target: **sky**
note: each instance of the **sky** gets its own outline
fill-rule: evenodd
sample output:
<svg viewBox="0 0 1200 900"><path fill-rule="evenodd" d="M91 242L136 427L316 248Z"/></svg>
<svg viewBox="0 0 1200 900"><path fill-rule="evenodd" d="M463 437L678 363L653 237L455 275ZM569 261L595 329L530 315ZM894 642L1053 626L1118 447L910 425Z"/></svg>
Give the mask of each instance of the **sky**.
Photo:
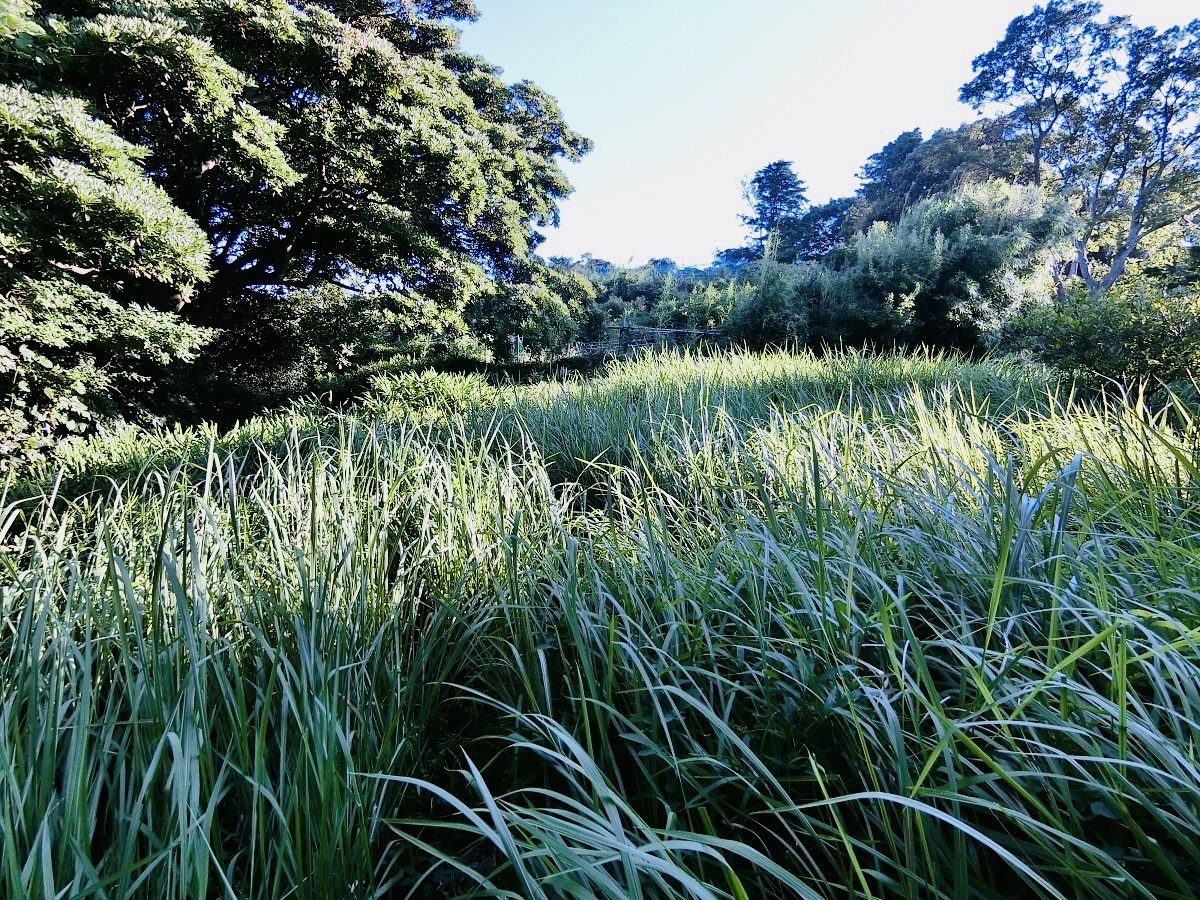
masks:
<svg viewBox="0 0 1200 900"><path fill-rule="evenodd" d="M593 140L595 149L578 164L563 163L575 192L561 204L561 226L548 230L539 254L578 257L586 253L623 265L667 256L682 265L708 266L716 250L745 243L743 184L762 166L779 159L791 160L813 203L854 193L864 160L903 132L919 126L926 135L979 117L957 99L959 87L972 77L971 60L998 43L1011 19L1032 9L1034 0L475 0L482 16L463 28L462 48L502 67L510 83L529 78L558 99L568 125ZM1131 16L1136 24L1166 27L1200 16L1198 0L1108 0L1105 14Z"/></svg>

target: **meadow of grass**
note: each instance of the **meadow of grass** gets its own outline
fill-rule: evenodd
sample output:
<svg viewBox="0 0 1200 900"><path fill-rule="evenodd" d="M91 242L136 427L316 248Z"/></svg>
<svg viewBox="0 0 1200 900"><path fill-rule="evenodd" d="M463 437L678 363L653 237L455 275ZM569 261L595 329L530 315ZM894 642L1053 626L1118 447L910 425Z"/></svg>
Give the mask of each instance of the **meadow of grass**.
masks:
<svg viewBox="0 0 1200 900"><path fill-rule="evenodd" d="M1135 399L1077 400L1045 372L1015 363L891 356L729 356L627 361L594 381L493 390L478 382L395 381L354 412L265 420L224 438L195 432L80 448L62 479L9 488L0 515L0 897L511 897L515 898L1194 897L1200 890L1200 515L1197 431L1183 403L1153 414Z"/></svg>

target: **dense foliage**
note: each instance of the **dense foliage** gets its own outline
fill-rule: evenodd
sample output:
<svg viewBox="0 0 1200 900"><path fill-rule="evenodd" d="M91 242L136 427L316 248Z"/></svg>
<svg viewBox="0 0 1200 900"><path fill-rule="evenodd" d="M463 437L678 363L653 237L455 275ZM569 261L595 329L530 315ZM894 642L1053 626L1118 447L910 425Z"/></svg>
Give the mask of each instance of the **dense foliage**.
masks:
<svg viewBox="0 0 1200 900"><path fill-rule="evenodd" d="M814 320L814 336L824 340L934 346L973 350L984 345L985 335L1007 320L1014 307L1027 297L1044 295L1049 288L1050 263L1070 234L1066 204L1048 198L1034 187L1007 186L995 182L938 195L908 207L894 226L881 221L851 239L835 260L825 265L820 291L808 300Z"/></svg>
<svg viewBox="0 0 1200 900"><path fill-rule="evenodd" d="M530 82L507 86L488 62L458 52L454 20L475 16L470 2L318 5L210 0L142 3L44 2L38 8L5 0L0 41L3 266L3 373L16 387L5 392L4 431L27 454L110 411L181 416L186 405L233 392L245 413L256 391L265 403L314 386L305 311L314 295L337 307L331 288L368 297L383 320L421 310L393 329L371 329L369 343L395 345L396 332L435 322L502 346L514 306L518 321L578 317L581 288L554 275L529 255L569 187L557 162L585 153L589 143L566 127L554 100ZM364 345L345 330L315 348L320 356ZM177 365L191 358L209 336L208 354L187 370ZM466 309L483 310L470 330L462 321ZM27 319L46 325L34 335Z"/></svg>
<svg viewBox="0 0 1200 900"><path fill-rule="evenodd" d="M61 95L37 95L20 86L0 84L0 419L0 470L8 460L39 457L68 434L87 430L98 416L126 413L148 402L161 390L154 377L165 365L190 359L206 338L205 332L174 315L171 308L188 300L207 274L207 246L203 232L146 175L142 167L146 152L119 138L111 128L91 117L81 100Z"/></svg>
<svg viewBox="0 0 1200 900"><path fill-rule="evenodd" d="M1195 371L1192 344L1200 326L1195 300L1200 281L1200 21L1163 30L1133 27L1127 18L1102 19L1098 3L1054 0L1013 21L997 46L974 61L976 76L960 90L963 99L997 115L925 138L918 129L903 133L865 161L857 194L810 206L791 163L780 160L762 167L747 184L748 244L718 252L715 265L705 272L657 269L591 271L600 298L588 314L591 332L620 319L695 327L700 319L720 322L726 338L754 347L801 344L948 347L972 352L1021 350L1078 373L1125 383L1181 384ZM693 307L724 313L722 318L692 316ZM632 281L640 285L633 304L623 287ZM721 307L700 302L720 296Z"/></svg>
<svg viewBox="0 0 1200 900"><path fill-rule="evenodd" d="M1001 337L1004 347L1025 351L1066 370L1090 373L1109 383L1139 389L1147 385L1152 393L1166 390L1195 395L1199 387L1194 380L1200 369L1200 284L1189 289L1166 289L1152 281L1140 281L1100 299L1079 291L1063 299L1031 298L1004 324Z"/></svg>
<svg viewBox="0 0 1200 900"><path fill-rule="evenodd" d="M748 247L745 260L704 271L650 265L634 270L608 267L598 272L594 260L577 263L574 270L591 274L599 298L593 309L595 329L618 319L672 327L721 328L726 338L753 347L813 344L939 347L979 352L995 343L1014 310L1052 292L1052 266L1070 242L1072 220L1065 202L1040 189L993 180L940 192L907 206L894 223L876 219L868 229L841 240L818 260L795 262L779 259L788 236L786 228L767 239L761 259Z"/></svg>
<svg viewBox="0 0 1200 900"><path fill-rule="evenodd" d="M7 896L303 897L678 897L1013 896L1109 898L1194 896L1200 884L1200 769L1196 741L1200 584L1197 434L1184 406L1173 411L1180 428L1125 402L1081 407L1034 366L854 355L831 358L734 356L629 363L592 382L495 391L478 381L399 378L366 417L303 417L258 425L258 439L211 453L205 435L177 435L156 461L145 444L126 443L132 472L95 494L74 494L70 475L56 495L0 507L0 830L0 892Z"/></svg>
<svg viewBox="0 0 1200 900"><path fill-rule="evenodd" d="M1060 269L1059 280L1079 279L1093 298L1107 293L1119 282L1130 260L1156 244L1179 243L1181 225L1200 213L1200 19L1161 31L1133 26L1127 16L1100 20L1101 4L1082 0L1053 0L1012 21L1003 40L973 62L977 76L961 89L961 98L978 106L992 105L1007 113L1011 127L1026 133L1032 145L1031 177L1036 185L1048 178L1076 207L1079 217L1073 253Z"/></svg>

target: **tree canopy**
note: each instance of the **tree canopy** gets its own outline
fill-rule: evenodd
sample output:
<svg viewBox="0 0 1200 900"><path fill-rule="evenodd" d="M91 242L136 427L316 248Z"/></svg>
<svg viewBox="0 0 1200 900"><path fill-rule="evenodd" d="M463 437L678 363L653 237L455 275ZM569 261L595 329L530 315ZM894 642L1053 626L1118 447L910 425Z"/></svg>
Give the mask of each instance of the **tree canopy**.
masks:
<svg viewBox="0 0 1200 900"><path fill-rule="evenodd" d="M757 171L746 186L746 198L753 211L753 215L743 216L744 223L755 233L754 246L760 253L771 234L777 232L786 223L799 219L807 205L805 184L796 174L791 161L779 160L768 164Z"/></svg>
<svg viewBox="0 0 1200 900"><path fill-rule="evenodd" d="M37 93L20 84L0 84L0 391L0 469L15 460L40 458L65 436L92 428L99 417L129 412L135 395L150 396L159 388L151 375L156 367L192 358L208 335L169 311L188 302L208 275L208 246L203 232L146 173L147 151L121 138L110 126L94 117L83 99L59 93ZM0 11L0 37L8 60L50 36L32 17L29 4L8 2Z"/></svg>
<svg viewBox="0 0 1200 900"><path fill-rule="evenodd" d="M227 334L259 327L263 308L288 308L290 296L327 284L382 297L400 294L458 312L503 293L500 286L512 280L530 285L527 296L549 298L544 267L530 260L542 227L556 223L558 202L571 190L559 163L587 153L590 143L567 126L554 99L532 83L506 84L495 66L458 50L456 22L477 15L469 0L307 3L231 0L159 0L136 4L82 0L30 4L5 0L0 16L0 76L6 193L3 199L4 303L27 318L31 282L51 276L70 285L69 297L100 297L122 309L165 314L173 328L214 326ZM6 318L0 342L10 356L29 343ZM171 344L195 351L199 340Z"/></svg>
<svg viewBox="0 0 1200 900"><path fill-rule="evenodd" d="M1060 292L1070 278L1079 277L1092 295L1107 293L1123 275L1130 260L1160 238L1179 242L1178 226L1200 210L1200 19L1161 31L1133 26L1127 17L1100 18L1100 4L1075 0L1052 0L1011 23L1003 40L973 62L977 76L960 90L963 101L999 110L1032 141L1032 178L1036 184L1049 177L1070 199L1080 221L1072 255L1060 266Z"/></svg>

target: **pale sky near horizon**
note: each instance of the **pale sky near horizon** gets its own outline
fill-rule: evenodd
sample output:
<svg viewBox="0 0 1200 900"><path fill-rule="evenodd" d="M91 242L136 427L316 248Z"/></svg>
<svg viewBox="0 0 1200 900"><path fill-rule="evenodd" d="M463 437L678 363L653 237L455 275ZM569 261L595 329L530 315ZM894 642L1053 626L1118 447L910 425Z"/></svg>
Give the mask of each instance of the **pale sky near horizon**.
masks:
<svg viewBox="0 0 1200 900"><path fill-rule="evenodd" d="M1000 41L1010 20L1033 9L1034 0L577 0L476 0L482 18L465 26L462 47L502 67L507 81L530 79L557 98L569 125L593 140L596 148L580 163L564 166L576 192L562 204L561 227L550 230L538 253L578 257L587 252L623 265L667 256L684 265L709 265L716 250L744 243L742 184L761 166L778 159L791 160L813 203L852 194L864 160L902 132L919 126L926 135L979 117L956 99L961 85L972 77L971 60ZM1200 17L1198 0L1108 0L1105 14L1131 16L1136 24L1166 27Z"/></svg>

